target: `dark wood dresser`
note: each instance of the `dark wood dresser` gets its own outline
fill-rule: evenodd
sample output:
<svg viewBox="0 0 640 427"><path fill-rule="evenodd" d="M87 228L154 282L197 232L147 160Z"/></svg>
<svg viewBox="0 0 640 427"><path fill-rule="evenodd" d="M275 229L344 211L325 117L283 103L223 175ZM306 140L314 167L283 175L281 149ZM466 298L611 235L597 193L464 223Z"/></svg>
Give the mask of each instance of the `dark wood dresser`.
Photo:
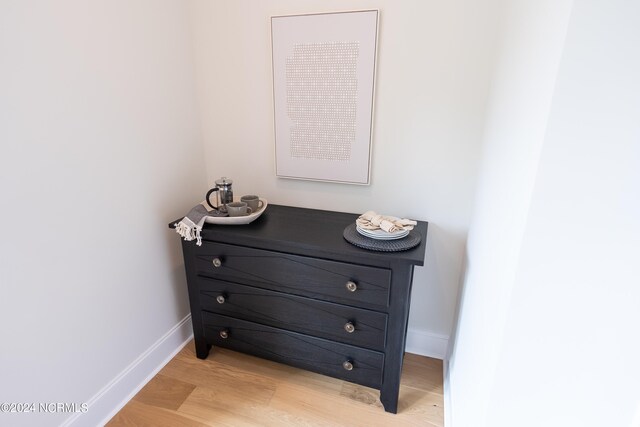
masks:
<svg viewBox="0 0 640 427"><path fill-rule="evenodd" d="M422 235L421 245L406 251L389 253L364 250L349 244L343 237L343 230L356 219L358 215L275 205L269 205L263 215L249 225L205 225L202 232L203 244L198 247L194 241L182 241L197 357L205 360L212 345L224 347L371 387L380 390L380 399L386 411L396 413L410 302L413 268L424 263L427 223L420 221L414 230Z"/></svg>

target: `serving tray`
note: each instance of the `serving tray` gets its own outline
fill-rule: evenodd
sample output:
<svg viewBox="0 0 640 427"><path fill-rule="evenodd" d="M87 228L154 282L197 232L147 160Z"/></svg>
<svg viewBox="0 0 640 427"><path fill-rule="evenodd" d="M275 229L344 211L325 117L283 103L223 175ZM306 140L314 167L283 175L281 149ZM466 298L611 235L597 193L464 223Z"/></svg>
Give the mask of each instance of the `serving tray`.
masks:
<svg viewBox="0 0 640 427"><path fill-rule="evenodd" d="M205 222L210 224L229 225L238 225L249 224L262 215L262 213L267 209L268 203L266 199L260 198L264 205L254 213L249 214L244 216L230 217L209 216L205 217ZM205 202L202 203L206 206Z"/></svg>
<svg viewBox="0 0 640 427"><path fill-rule="evenodd" d="M344 229L343 234L344 239L350 243L358 247L369 250L384 252L396 252L411 249L420 244L421 240L421 234L414 229L410 231L408 235L400 239L390 240L378 240L362 235L356 231L356 224L352 223Z"/></svg>

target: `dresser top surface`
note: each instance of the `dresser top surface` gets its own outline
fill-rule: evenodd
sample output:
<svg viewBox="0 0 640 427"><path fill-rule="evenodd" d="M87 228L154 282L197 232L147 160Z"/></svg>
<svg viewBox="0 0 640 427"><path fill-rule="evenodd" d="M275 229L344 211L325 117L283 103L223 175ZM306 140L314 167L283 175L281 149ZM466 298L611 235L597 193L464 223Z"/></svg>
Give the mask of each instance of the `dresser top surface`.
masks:
<svg viewBox="0 0 640 427"><path fill-rule="evenodd" d="M303 255L361 263L379 265L390 265L394 263L402 263L416 265L424 265L428 223L419 220L414 232L421 233L421 243L413 249L397 252L381 252L362 249L347 242L343 237L344 228L355 222L358 215L354 214L269 204L262 215L250 224L242 225L221 225L205 224L201 233L203 240L241 245L286 252L292 252ZM186 242L186 244L195 244L195 242Z"/></svg>

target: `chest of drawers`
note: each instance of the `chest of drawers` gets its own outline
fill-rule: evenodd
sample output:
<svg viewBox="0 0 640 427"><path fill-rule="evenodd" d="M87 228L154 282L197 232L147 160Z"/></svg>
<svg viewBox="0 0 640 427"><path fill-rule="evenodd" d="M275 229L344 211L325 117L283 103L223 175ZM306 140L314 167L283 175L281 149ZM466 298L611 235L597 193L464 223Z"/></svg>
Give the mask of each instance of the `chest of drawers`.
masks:
<svg viewBox="0 0 640 427"><path fill-rule="evenodd" d="M193 242L182 241L197 357L206 359L212 346L219 346L250 354L379 389L381 401L386 411L396 413L410 302L413 269L415 265L423 265L428 224L420 221L415 231L422 235L422 244L408 251L390 253L369 251L355 247L344 240L342 234L345 227L355 221L358 215L275 205L269 205L268 210L252 224L237 226L205 225L202 232L203 243L200 247Z"/></svg>

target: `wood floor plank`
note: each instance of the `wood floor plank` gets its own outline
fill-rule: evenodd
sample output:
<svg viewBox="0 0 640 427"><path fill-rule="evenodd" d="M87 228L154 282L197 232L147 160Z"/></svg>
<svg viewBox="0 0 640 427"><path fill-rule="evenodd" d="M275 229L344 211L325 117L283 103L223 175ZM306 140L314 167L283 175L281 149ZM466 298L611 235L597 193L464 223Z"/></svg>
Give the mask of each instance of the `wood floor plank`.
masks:
<svg viewBox="0 0 640 427"><path fill-rule="evenodd" d="M270 404L271 407L293 414L302 414L311 419L315 424L350 427L386 427L390 426L399 427L410 426L437 427L424 418L419 418L406 413L391 414L386 412L380 407L347 399L340 395L331 394L313 389L308 389L305 393L301 393L298 387L293 388L285 384L280 384Z"/></svg>
<svg viewBox="0 0 640 427"><path fill-rule="evenodd" d="M438 425L442 425L443 413L443 396L437 393L425 392L402 384L400 388L398 411L401 414L421 414L433 424ZM379 393L377 390L351 383L344 382L340 396L374 407L384 410L383 406L379 399Z"/></svg>
<svg viewBox="0 0 640 427"><path fill-rule="evenodd" d="M134 398L134 400L149 405L166 409L177 410L184 401L196 387L195 385L160 374L157 374Z"/></svg>
<svg viewBox="0 0 640 427"><path fill-rule="evenodd" d="M402 416L414 420L423 420L427 421L432 425L440 427L444 427L444 400L442 394L421 391L412 387L401 385L400 389L398 413Z"/></svg>
<svg viewBox="0 0 640 427"><path fill-rule="evenodd" d="M204 361L194 358L175 358L160 371L161 375L187 382L196 386L200 386L205 387L214 386L219 389L224 389L267 402L268 402L275 391L276 384L272 379L259 375L247 370L239 370L232 367L209 361Z"/></svg>
<svg viewBox="0 0 640 427"><path fill-rule="evenodd" d="M133 400L132 400L105 425L108 427L126 427L130 426L141 427L207 427L211 425L197 421L171 410L149 405Z"/></svg>
<svg viewBox="0 0 640 427"><path fill-rule="evenodd" d="M269 405L254 401L218 393L214 389L198 387L180 407L179 412L201 419L211 420L218 425L230 425L240 427L269 426L277 427L284 426L314 426L323 425L308 419L302 414L294 414L273 408Z"/></svg>
<svg viewBox="0 0 640 427"><path fill-rule="evenodd" d="M258 374L276 381L284 381L291 384L297 384L305 386L312 384L325 388L330 388L339 393L341 386L341 381L335 379L327 376L304 370L253 356L232 351L227 349L219 348L214 349L206 360L211 363L224 365L228 368L237 369L243 371L247 371ZM189 345L180 353L180 357L186 357L191 360L195 359L195 350L194 346Z"/></svg>
<svg viewBox="0 0 640 427"><path fill-rule="evenodd" d="M126 426L217 426L242 427L265 426L345 426L398 427L409 426L440 427L444 425L442 382L442 361L406 354L400 390L398 414L387 414L378 400L380 391L224 349L214 349L206 360L196 359L192 342L171 360L109 423L109 427Z"/></svg>
<svg viewBox="0 0 640 427"><path fill-rule="evenodd" d="M405 353L401 383L405 385L434 393L443 393L443 365L441 360L430 358L409 353Z"/></svg>

